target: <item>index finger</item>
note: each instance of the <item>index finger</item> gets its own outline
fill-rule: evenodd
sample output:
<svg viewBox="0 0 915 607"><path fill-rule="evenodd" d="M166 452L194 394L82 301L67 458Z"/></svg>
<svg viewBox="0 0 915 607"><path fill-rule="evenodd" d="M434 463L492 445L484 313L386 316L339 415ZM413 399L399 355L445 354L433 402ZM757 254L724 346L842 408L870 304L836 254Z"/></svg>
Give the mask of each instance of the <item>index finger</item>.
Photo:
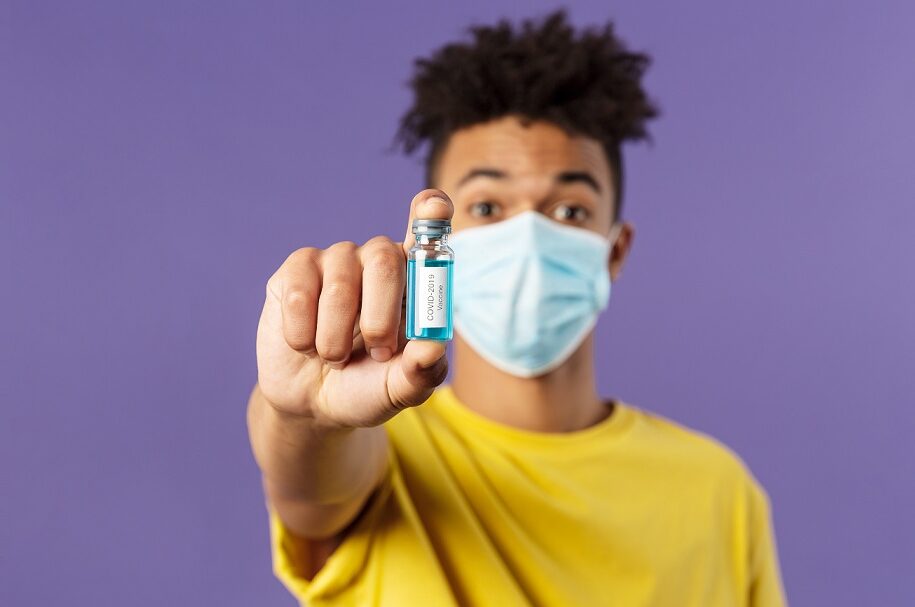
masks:
<svg viewBox="0 0 915 607"><path fill-rule="evenodd" d="M412 232L413 219L436 219L451 220L454 212L453 204L448 196L440 189L425 189L415 195L411 202L410 211L406 234L403 241L403 248L406 255L415 242L415 238Z"/></svg>

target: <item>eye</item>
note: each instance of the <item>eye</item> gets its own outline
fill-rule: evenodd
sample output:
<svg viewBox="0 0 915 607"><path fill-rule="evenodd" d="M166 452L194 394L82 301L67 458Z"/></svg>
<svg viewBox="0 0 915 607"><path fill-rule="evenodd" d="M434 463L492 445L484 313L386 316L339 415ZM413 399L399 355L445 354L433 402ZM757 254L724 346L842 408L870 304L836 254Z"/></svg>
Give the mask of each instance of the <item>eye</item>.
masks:
<svg viewBox="0 0 915 607"><path fill-rule="evenodd" d="M469 209L471 216L485 219L495 217L501 214L501 207L496 203L489 201L481 201L470 205Z"/></svg>
<svg viewBox="0 0 915 607"><path fill-rule="evenodd" d="M589 210L583 206L570 203L564 203L556 206L552 212L552 218L558 221L577 223L581 223L590 218L591 214Z"/></svg>

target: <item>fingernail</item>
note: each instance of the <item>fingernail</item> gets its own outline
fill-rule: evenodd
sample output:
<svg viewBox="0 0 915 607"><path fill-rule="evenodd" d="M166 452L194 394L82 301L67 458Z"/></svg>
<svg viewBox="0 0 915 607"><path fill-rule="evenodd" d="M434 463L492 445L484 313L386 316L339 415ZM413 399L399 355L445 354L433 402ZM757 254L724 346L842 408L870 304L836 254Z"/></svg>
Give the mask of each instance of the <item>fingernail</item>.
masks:
<svg viewBox="0 0 915 607"><path fill-rule="evenodd" d="M376 361L381 362L385 362L391 358L392 352L390 348L386 347L375 347L370 349L370 356Z"/></svg>
<svg viewBox="0 0 915 607"><path fill-rule="evenodd" d="M448 202L442 198L437 196L433 196L425 200L423 204L434 205L432 204L448 207Z"/></svg>

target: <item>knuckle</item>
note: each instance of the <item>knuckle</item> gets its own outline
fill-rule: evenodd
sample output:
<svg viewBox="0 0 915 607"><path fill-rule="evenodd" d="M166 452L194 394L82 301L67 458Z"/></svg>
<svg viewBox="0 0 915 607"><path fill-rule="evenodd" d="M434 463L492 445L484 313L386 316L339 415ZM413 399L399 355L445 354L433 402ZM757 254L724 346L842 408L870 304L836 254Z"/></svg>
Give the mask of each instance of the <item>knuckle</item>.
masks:
<svg viewBox="0 0 915 607"><path fill-rule="evenodd" d="M315 341L314 336L312 333L304 331L295 331L285 335L286 342L292 349L306 352L315 348Z"/></svg>
<svg viewBox="0 0 915 607"><path fill-rule="evenodd" d="M294 289L286 293L283 302L288 311L295 315L306 315L310 313L314 305L314 294L309 292L304 289Z"/></svg>
<svg viewBox="0 0 915 607"><path fill-rule="evenodd" d="M365 266L366 273L371 278L389 283L396 283L400 281L405 272L404 265L403 256L390 249L387 249L378 251L367 259Z"/></svg>
<svg viewBox="0 0 915 607"><path fill-rule="evenodd" d="M339 253L350 254L354 253L358 249L358 245L351 241L340 241L330 246L327 250L329 253L333 253L335 254Z"/></svg>
<svg viewBox="0 0 915 607"><path fill-rule="evenodd" d="M304 247L293 251L267 281L266 289L269 296L271 294L280 299L284 289L284 283L288 277L295 275L299 270L295 270L304 264L314 264L320 256L321 250L311 247Z"/></svg>
<svg viewBox="0 0 915 607"><path fill-rule="evenodd" d="M376 247L384 247L395 246L392 240L386 236L382 235L379 235L367 240L363 248L370 249Z"/></svg>
<svg viewBox="0 0 915 607"><path fill-rule="evenodd" d="M316 349L321 358L330 361L342 361L347 355L349 350L348 345L338 340L326 339L318 339Z"/></svg>
<svg viewBox="0 0 915 607"><path fill-rule="evenodd" d="M343 281L329 281L324 284L322 291L321 298L335 307L342 307L347 308L355 305L359 298L359 294L356 288L352 285Z"/></svg>
<svg viewBox="0 0 915 607"><path fill-rule="evenodd" d="M389 336L393 329L393 323L390 323L383 319L363 319L360 323L360 332L365 340L373 342L377 342L385 339Z"/></svg>
<svg viewBox="0 0 915 607"><path fill-rule="evenodd" d="M327 250L322 262L322 268L325 278L329 275L332 276L349 276L359 271L359 262L356 252L356 244L349 242L345 243L337 243L333 245Z"/></svg>
<svg viewBox="0 0 915 607"><path fill-rule="evenodd" d="M321 256L321 250L314 247L302 247L292 252L287 258L284 266L290 263L298 263L315 261Z"/></svg>

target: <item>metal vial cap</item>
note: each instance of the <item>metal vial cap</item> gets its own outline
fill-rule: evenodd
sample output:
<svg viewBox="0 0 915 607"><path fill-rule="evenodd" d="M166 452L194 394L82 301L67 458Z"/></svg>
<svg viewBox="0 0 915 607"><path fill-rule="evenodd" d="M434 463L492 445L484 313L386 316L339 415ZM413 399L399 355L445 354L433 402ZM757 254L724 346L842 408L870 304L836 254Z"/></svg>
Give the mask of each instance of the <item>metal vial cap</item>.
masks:
<svg viewBox="0 0 915 607"><path fill-rule="evenodd" d="M450 220L436 219L414 219L412 225L412 233L433 236L442 235L451 233L451 224Z"/></svg>

